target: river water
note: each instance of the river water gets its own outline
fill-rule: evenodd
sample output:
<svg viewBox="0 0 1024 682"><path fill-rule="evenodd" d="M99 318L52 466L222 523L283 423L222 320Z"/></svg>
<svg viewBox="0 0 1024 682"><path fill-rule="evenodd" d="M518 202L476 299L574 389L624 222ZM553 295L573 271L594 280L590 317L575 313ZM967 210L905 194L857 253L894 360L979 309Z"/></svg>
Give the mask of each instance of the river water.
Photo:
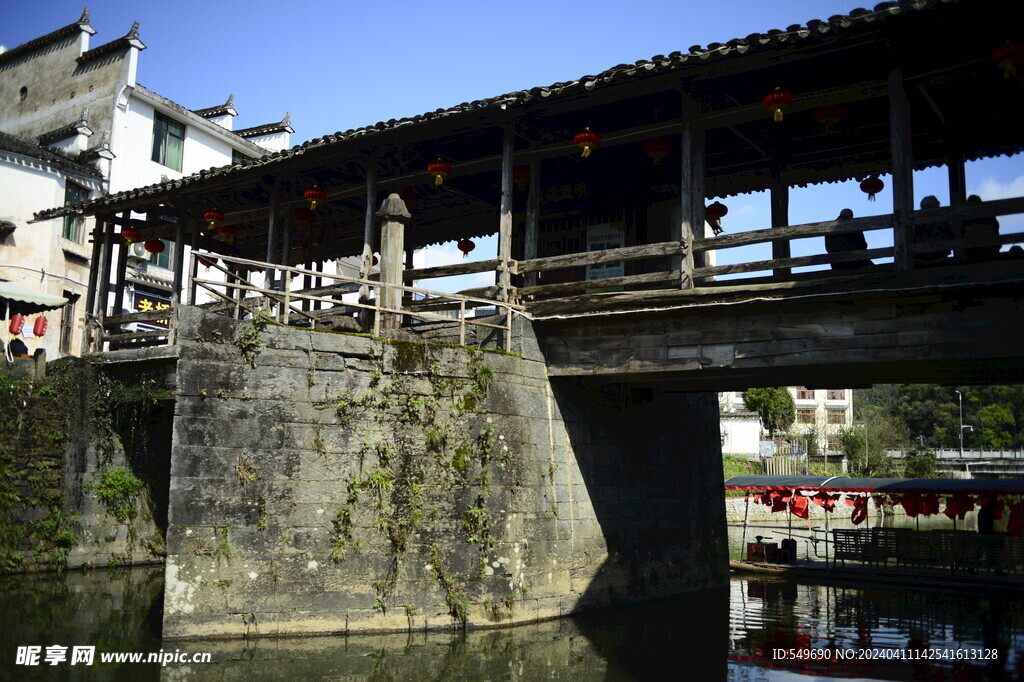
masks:
<svg viewBox="0 0 1024 682"><path fill-rule="evenodd" d="M160 642L159 628L162 599L162 568L0 577L0 679L239 680L555 680L786 680L842 679L891 680L1024 680L1024 597L1018 593L982 593L966 588L951 593L892 587L823 585L779 580L752 580L734 575L726 589L686 599L501 630L460 633L430 633L219 642ZM210 663L100 663L102 652L162 652L170 654L210 653ZM94 665L44 664L48 646L78 646L95 646ZM18 647L40 646L40 666L17 665ZM846 656L878 657L847 661Z"/></svg>

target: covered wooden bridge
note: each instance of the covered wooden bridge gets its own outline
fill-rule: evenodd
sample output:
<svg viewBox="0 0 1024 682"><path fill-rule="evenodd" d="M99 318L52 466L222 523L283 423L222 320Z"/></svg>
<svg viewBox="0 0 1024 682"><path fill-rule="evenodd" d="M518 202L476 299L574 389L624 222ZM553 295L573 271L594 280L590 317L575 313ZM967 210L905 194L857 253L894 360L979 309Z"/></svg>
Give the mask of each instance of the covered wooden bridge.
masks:
<svg viewBox="0 0 1024 682"><path fill-rule="evenodd" d="M278 154L40 214L42 218L72 213L97 217L87 311L95 317L91 347L135 341L146 332L124 332L122 325L158 313L120 316L126 259L125 237L175 241L173 306L189 301L200 286L227 312L270 306L284 323L317 324L324 316L361 314L361 324L370 331L452 314L506 330L515 313L532 318L554 375L696 376L693 388L811 380L791 373L802 363L819 371L847 361L853 369L827 380L872 380L861 372L871 349L885 350L885 377L939 342L954 344L925 358L938 363L961 359L1019 377L1022 345L1011 316L1020 314L1024 261L1006 249L1024 235L995 233L988 218L1024 212L1024 197L967 203L964 161L1019 153L1023 145L1024 40L1013 2L1002 0L890 2L821 20L619 65L598 74L326 136ZM878 215L790 226L789 188L850 180L879 195ZM413 250L458 239L467 250L472 239L498 234L494 258L423 269L411 268ZM745 232L741 219L724 217L729 196L768 189L771 195L771 228ZM950 191L940 207L917 210L913 170L947 167ZM493 271L494 285L453 294L429 293L431 278ZM721 266L711 255L754 244L771 244L771 257ZM831 236L834 248L794 258L791 240ZM323 264L347 256L360 263L358 277L323 274ZM921 311L928 316L921 335L906 337L907 318ZM893 245L868 250L862 232L885 232ZM497 303L496 317L469 319L466 310ZM787 340L789 359L778 361L770 347ZM185 246L216 266L200 270L198 256L186 263ZM828 325L812 318L817 305L830 309ZM380 276L374 274L374 252L380 252ZM760 352L744 350L743 343L759 343Z"/></svg>

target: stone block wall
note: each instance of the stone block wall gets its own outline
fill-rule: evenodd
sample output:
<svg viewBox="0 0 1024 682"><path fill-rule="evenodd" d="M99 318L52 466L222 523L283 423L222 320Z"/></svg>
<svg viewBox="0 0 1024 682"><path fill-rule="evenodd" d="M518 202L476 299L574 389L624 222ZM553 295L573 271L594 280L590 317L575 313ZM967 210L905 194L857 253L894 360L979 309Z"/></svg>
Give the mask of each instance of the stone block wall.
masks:
<svg viewBox="0 0 1024 682"><path fill-rule="evenodd" d="M515 355L239 321L189 308L180 309L177 391L173 432L164 623L165 638L301 634L500 625L554 617L590 607L644 601L723 584L727 570L715 396L662 395L548 382L543 361ZM520 327L515 338L537 345Z"/></svg>

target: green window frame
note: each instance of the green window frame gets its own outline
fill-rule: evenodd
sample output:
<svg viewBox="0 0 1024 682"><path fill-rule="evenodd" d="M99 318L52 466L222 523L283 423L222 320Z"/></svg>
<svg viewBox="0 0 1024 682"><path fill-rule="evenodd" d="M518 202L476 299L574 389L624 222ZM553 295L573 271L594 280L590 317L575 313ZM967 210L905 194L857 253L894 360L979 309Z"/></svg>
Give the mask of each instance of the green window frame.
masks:
<svg viewBox="0 0 1024 682"><path fill-rule="evenodd" d="M158 112L154 112L152 160L177 171L182 171L183 150L185 135L185 125Z"/></svg>
<svg viewBox="0 0 1024 682"><path fill-rule="evenodd" d="M65 216L62 228L62 238L81 244L84 236L84 225L85 221L84 217L78 216ZM65 196L64 205L67 206L82 202L88 199L90 195L89 190L69 180L65 180Z"/></svg>

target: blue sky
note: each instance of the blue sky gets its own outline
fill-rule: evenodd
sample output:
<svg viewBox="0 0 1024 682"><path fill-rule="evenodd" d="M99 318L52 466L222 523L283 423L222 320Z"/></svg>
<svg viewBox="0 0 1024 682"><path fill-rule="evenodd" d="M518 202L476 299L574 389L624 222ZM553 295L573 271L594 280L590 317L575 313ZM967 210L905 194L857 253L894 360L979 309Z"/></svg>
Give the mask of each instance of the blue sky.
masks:
<svg viewBox="0 0 1024 682"><path fill-rule="evenodd" d="M649 0L641 5L603 0L490 2L461 0L369 2L292 0L288 2L226 1L131 2L95 0L90 3L94 47L125 34L136 19L147 50L141 52L138 79L144 86L191 109L213 106L235 93L236 128L281 120L286 110L292 113L293 143L392 118L398 118L520 89L570 80L627 62L786 26L850 12L856 0L795 0L708 2ZM0 0L0 43L9 48L77 20L85 2ZM853 183L794 189L789 206L792 224L834 218L840 208L849 207L859 216L888 212L891 206L889 187L871 204ZM970 164L967 170L968 189L987 199L1024 194L1024 161L1019 156ZM763 193L730 198L724 225L729 232L769 227L768 197ZM916 200L933 193L947 204L948 190L944 168L915 175ZM461 256L451 244L418 259L433 264L458 260ZM754 246L719 254L720 263L764 257ZM494 256L493 240L482 240L471 257L484 259ZM824 251L819 239L809 244L793 243L794 255ZM1024 222L1019 217L1002 219L1004 229L1024 230ZM868 234L870 247L887 244L886 237ZM476 285L464 277L459 288Z"/></svg>

